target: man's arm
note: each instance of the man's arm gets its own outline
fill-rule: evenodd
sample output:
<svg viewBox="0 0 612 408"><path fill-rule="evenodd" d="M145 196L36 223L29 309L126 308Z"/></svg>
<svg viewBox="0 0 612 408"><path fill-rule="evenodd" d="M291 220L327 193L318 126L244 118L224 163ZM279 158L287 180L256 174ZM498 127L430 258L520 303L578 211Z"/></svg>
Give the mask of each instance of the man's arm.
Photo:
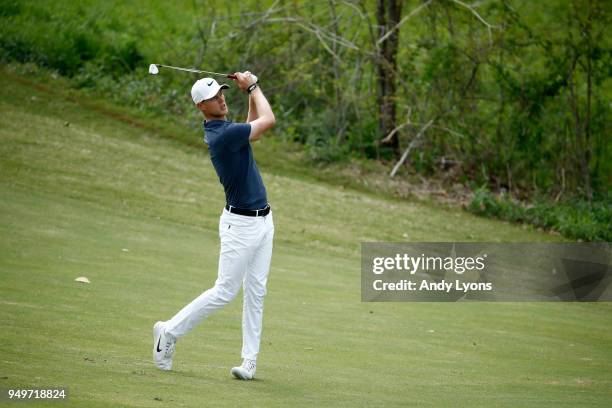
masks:
<svg viewBox="0 0 612 408"><path fill-rule="evenodd" d="M275 116L269 104L260 87L259 86L253 90L250 95L250 99L252 99L257 111L259 114L258 118L251 122L251 131L249 139L251 141L259 140L263 132L273 127L275 123Z"/></svg>
<svg viewBox="0 0 612 408"><path fill-rule="evenodd" d="M251 116L251 103L252 103L257 117L252 121L250 121L251 129L249 141L254 141L259 140L264 132L274 126L275 122L275 117L269 104L259 86L250 92L249 103L249 119ZM253 78L251 75L240 73L236 73L236 81L241 89L245 90L254 83Z"/></svg>
<svg viewBox="0 0 612 408"><path fill-rule="evenodd" d="M250 94L249 97L249 107L248 116L246 122L246 123L250 123L257 119L259 116L257 112L257 109L254 102L253 98Z"/></svg>

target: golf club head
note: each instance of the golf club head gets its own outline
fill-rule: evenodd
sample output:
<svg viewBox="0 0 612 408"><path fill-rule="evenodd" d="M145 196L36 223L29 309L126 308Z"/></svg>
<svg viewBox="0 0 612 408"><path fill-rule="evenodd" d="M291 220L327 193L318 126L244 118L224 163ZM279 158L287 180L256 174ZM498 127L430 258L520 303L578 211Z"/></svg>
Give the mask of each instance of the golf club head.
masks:
<svg viewBox="0 0 612 408"><path fill-rule="evenodd" d="M150 64L149 69L149 74L156 75L158 74L159 70L156 64Z"/></svg>

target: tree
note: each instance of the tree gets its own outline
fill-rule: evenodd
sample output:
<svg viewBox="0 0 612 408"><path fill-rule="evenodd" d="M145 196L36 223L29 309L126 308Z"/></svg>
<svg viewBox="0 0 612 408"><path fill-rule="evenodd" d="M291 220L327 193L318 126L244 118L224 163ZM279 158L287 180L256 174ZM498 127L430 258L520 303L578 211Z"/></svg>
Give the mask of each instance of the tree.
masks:
<svg viewBox="0 0 612 408"><path fill-rule="evenodd" d="M379 127L380 133L384 137L390 134L396 127L396 92L397 70L397 58L399 39L399 30L395 29L400 20L403 4L403 0L377 0L376 16L379 33L379 38L385 38L380 45L377 46L377 56L375 61L377 76L377 104L380 110ZM396 132L389 138L387 143L392 149L395 156L399 156L399 140Z"/></svg>

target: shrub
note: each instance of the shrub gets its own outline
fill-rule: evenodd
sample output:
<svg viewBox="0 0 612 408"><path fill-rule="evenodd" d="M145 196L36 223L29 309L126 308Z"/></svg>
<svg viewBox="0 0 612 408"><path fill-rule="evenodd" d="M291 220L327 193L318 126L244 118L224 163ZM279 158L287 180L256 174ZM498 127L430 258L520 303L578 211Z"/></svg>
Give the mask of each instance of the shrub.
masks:
<svg viewBox="0 0 612 408"><path fill-rule="evenodd" d="M554 203L541 199L533 205L527 205L502 195L496 195L490 192L485 188L479 188L467 208L470 212L480 215L489 216L514 222L528 223L538 227L554 230L569 238L587 241L596 241L607 242L612 241L612 198L609 194L590 203L580 198L573 198L561 203Z"/></svg>

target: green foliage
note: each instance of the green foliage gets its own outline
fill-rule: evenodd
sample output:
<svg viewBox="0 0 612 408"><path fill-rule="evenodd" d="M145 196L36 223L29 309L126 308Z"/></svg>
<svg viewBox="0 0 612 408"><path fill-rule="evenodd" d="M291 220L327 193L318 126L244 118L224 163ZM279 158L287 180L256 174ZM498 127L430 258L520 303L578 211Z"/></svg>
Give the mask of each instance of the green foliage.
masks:
<svg viewBox="0 0 612 408"><path fill-rule="evenodd" d="M468 210L473 213L497 218L513 222L526 223L540 227L557 231L569 238L587 241L597 241L608 242L612 241L612 208L609 204L611 197L604 197L589 204L585 199L575 199L555 204L542 200L532 205L526 205L505 195L497 195L492 193L485 188L481 188L476 191L475 196L468 206Z"/></svg>
<svg viewBox="0 0 612 408"><path fill-rule="evenodd" d="M170 116L192 124L195 114L188 92L197 75L164 71L154 78L146 74L148 63L192 66L222 73L248 69L260 76L261 84L277 115L276 135L281 139L303 143L311 161L328 163L356 156L391 163L397 159L393 150L380 144L376 59L378 36L374 2L294 2L248 1L231 4L219 1L182 0L168 4L138 0L132 2L87 0L78 3L66 0L32 2L0 0L0 60L32 62L72 78L74 86L92 89L119 104L134 106L149 114ZM494 27L490 29L466 7L451 1L433 1L400 27L396 103L398 124L410 122L399 131L400 149L407 147L426 122L435 119L407 160L413 171L425 175L439 174L440 161L449 160L458 164L450 176L457 181L485 186L492 191L509 191L510 196L527 200L536 197L581 196L588 200L605 195L612 184L612 149L610 141L612 50L610 37L603 35L611 20L603 2L582 0L539 2L501 0L473 5L480 16ZM235 88L228 93L231 120L246 118L247 103ZM415 2L405 2L403 16L415 9Z"/></svg>
<svg viewBox="0 0 612 408"><path fill-rule="evenodd" d="M97 19L93 14L85 17L81 16L78 8L74 11L75 15L53 14L35 4L12 2L2 2L0 6L0 58L4 60L15 60L21 62L32 62L56 70L62 75L73 76L88 67L99 66L102 74L115 78L132 71L143 62L143 56L136 44L137 39L113 30L111 26L112 20L104 22Z"/></svg>
<svg viewBox="0 0 612 408"><path fill-rule="evenodd" d="M21 5L18 1L14 0L0 0L0 17L9 17L17 15L21 13Z"/></svg>

